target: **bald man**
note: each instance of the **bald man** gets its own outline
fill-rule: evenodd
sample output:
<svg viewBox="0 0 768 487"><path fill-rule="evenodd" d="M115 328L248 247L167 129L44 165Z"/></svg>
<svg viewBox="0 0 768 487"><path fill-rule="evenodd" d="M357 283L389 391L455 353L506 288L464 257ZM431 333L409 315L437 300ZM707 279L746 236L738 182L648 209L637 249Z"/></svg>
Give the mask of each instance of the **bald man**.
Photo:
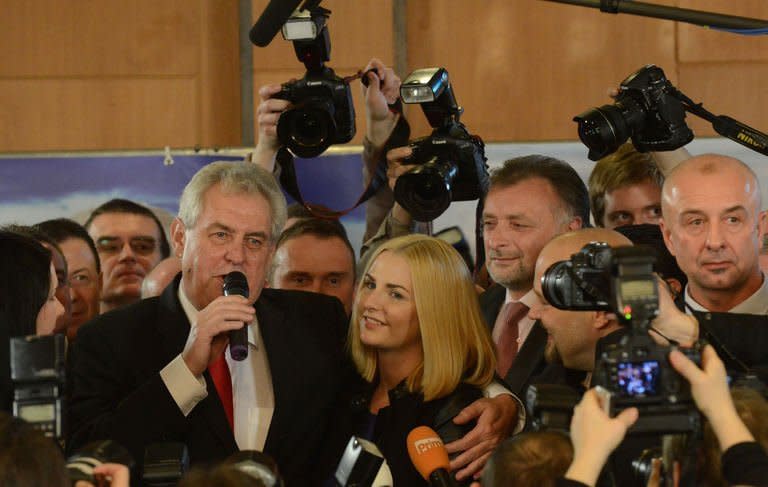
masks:
<svg viewBox="0 0 768 487"><path fill-rule="evenodd" d="M662 192L662 219L660 223L666 245L688 278L685 294L685 306L690 310L768 315L768 286L759 264L760 237L766 230L765 215L761 218L761 195L757 177L749 167L739 160L719 155L708 154L689 159L676 167L666 179Z"/></svg>
<svg viewBox="0 0 768 487"><path fill-rule="evenodd" d="M595 365L595 351L598 340L622 328L614 316L604 311L568 311L558 309L548 304L542 292L541 279L547 269L556 262L570 259L571 255L577 252L590 242L604 242L612 247L631 246L632 242L626 237L615 231L602 228L591 228L563 234L555 238L544 247L538 257L535 265L534 290L541 304L534 305L529 312L530 319L539 320L549 335L545 351L545 357L549 363L560 363L569 369L591 373ZM584 386L588 386L589 375L587 375Z"/></svg>

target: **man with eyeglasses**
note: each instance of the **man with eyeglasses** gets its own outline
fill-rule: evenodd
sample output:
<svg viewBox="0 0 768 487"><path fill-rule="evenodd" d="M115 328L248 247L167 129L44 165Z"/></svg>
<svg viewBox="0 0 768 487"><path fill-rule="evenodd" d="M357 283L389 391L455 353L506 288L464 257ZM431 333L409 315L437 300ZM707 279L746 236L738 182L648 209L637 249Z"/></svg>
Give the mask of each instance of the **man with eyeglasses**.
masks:
<svg viewBox="0 0 768 487"><path fill-rule="evenodd" d="M141 297L141 285L147 273L170 254L170 248L161 223L151 210L134 202L123 199L113 199L101 205L93 211L84 225L96 245L102 270L101 313L138 301Z"/></svg>

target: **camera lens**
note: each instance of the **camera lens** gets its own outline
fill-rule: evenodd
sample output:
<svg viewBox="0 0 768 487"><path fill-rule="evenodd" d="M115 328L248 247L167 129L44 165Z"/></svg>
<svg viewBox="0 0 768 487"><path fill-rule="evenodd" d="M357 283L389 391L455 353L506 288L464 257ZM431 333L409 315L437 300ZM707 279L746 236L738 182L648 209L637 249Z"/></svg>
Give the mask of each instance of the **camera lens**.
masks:
<svg viewBox="0 0 768 487"><path fill-rule="evenodd" d="M307 103L295 107L283 113L278 121L277 130L278 138L282 144L288 147L297 157L310 158L318 156L328 148L335 137L336 129L336 124L331 112L332 108L326 103L313 104Z"/></svg>
<svg viewBox="0 0 768 487"><path fill-rule="evenodd" d="M413 169L398 178L394 190L395 200L401 205L418 221L431 221L441 215L449 206L452 199L451 186L453 181L458 173L458 168L455 163L434 158L430 161Z"/></svg>
<svg viewBox="0 0 768 487"><path fill-rule="evenodd" d="M573 118L578 124L578 134L581 140L589 149L588 156L590 160L596 161L616 151L629 137L631 133L620 108L614 105L605 105L599 108L593 108Z"/></svg>
<svg viewBox="0 0 768 487"><path fill-rule="evenodd" d="M559 309L566 309L569 304L569 300L565 293L565 291L571 288L571 278L566 268L572 264L568 261L561 261L555 263L546 270L541 279L542 294L549 304Z"/></svg>

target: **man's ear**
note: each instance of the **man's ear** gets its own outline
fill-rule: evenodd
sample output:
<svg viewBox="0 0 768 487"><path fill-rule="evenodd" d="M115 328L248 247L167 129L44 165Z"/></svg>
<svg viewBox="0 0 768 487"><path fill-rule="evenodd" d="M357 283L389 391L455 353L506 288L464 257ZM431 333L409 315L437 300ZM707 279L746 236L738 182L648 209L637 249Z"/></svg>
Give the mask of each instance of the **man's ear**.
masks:
<svg viewBox="0 0 768 487"><path fill-rule="evenodd" d="M768 210L764 210L759 213L758 218L758 233L760 241L760 245L761 253L766 246L765 236L768 231Z"/></svg>
<svg viewBox="0 0 768 487"><path fill-rule="evenodd" d="M609 317L609 312L603 311L594 311L593 327L597 330L601 330L607 327L612 324L615 320L615 314L611 313Z"/></svg>
<svg viewBox="0 0 768 487"><path fill-rule="evenodd" d="M171 239L171 244L173 248L173 253L176 257L181 258L183 254L186 238L186 229L182 221L177 216L172 222L170 227Z"/></svg>
<svg viewBox="0 0 768 487"><path fill-rule="evenodd" d="M572 218L568 224L568 231L575 231L584 228L585 222L583 222L582 218L578 216Z"/></svg>

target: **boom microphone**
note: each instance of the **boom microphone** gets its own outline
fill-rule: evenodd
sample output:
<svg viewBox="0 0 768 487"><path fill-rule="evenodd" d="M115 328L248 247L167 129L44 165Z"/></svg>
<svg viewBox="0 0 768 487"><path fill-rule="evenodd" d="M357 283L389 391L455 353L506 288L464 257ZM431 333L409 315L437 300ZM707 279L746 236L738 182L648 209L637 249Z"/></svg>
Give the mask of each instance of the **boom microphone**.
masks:
<svg viewBox="0 0 768 487"><path fill-rule="evenodd" d="M301 2L301 0L271 0L258 19L250 31L249 36L252 43L260 47L266 47L275 36Z"/></svg>
<svg viewBox="0 0 768 487"><path fill-rule="evenodd" d="M248 357L248 341L247 324L241 328L229 331L229 348L231 357L237 361L241 361ZM247 298L249 294L249 288L246 276L242 272L234 271L229 273L224 277L223 292L225 296L235 295L239 295Z"/></svg>
<svg viewBox="0 0 768 487"><path fill-rule="evenodd" d="M407 436L407 447L410 458L415 468L432 487L459 487L449 470L449 457L442 440L436 432L427 426L421 426L414 428Z"/></svg>

